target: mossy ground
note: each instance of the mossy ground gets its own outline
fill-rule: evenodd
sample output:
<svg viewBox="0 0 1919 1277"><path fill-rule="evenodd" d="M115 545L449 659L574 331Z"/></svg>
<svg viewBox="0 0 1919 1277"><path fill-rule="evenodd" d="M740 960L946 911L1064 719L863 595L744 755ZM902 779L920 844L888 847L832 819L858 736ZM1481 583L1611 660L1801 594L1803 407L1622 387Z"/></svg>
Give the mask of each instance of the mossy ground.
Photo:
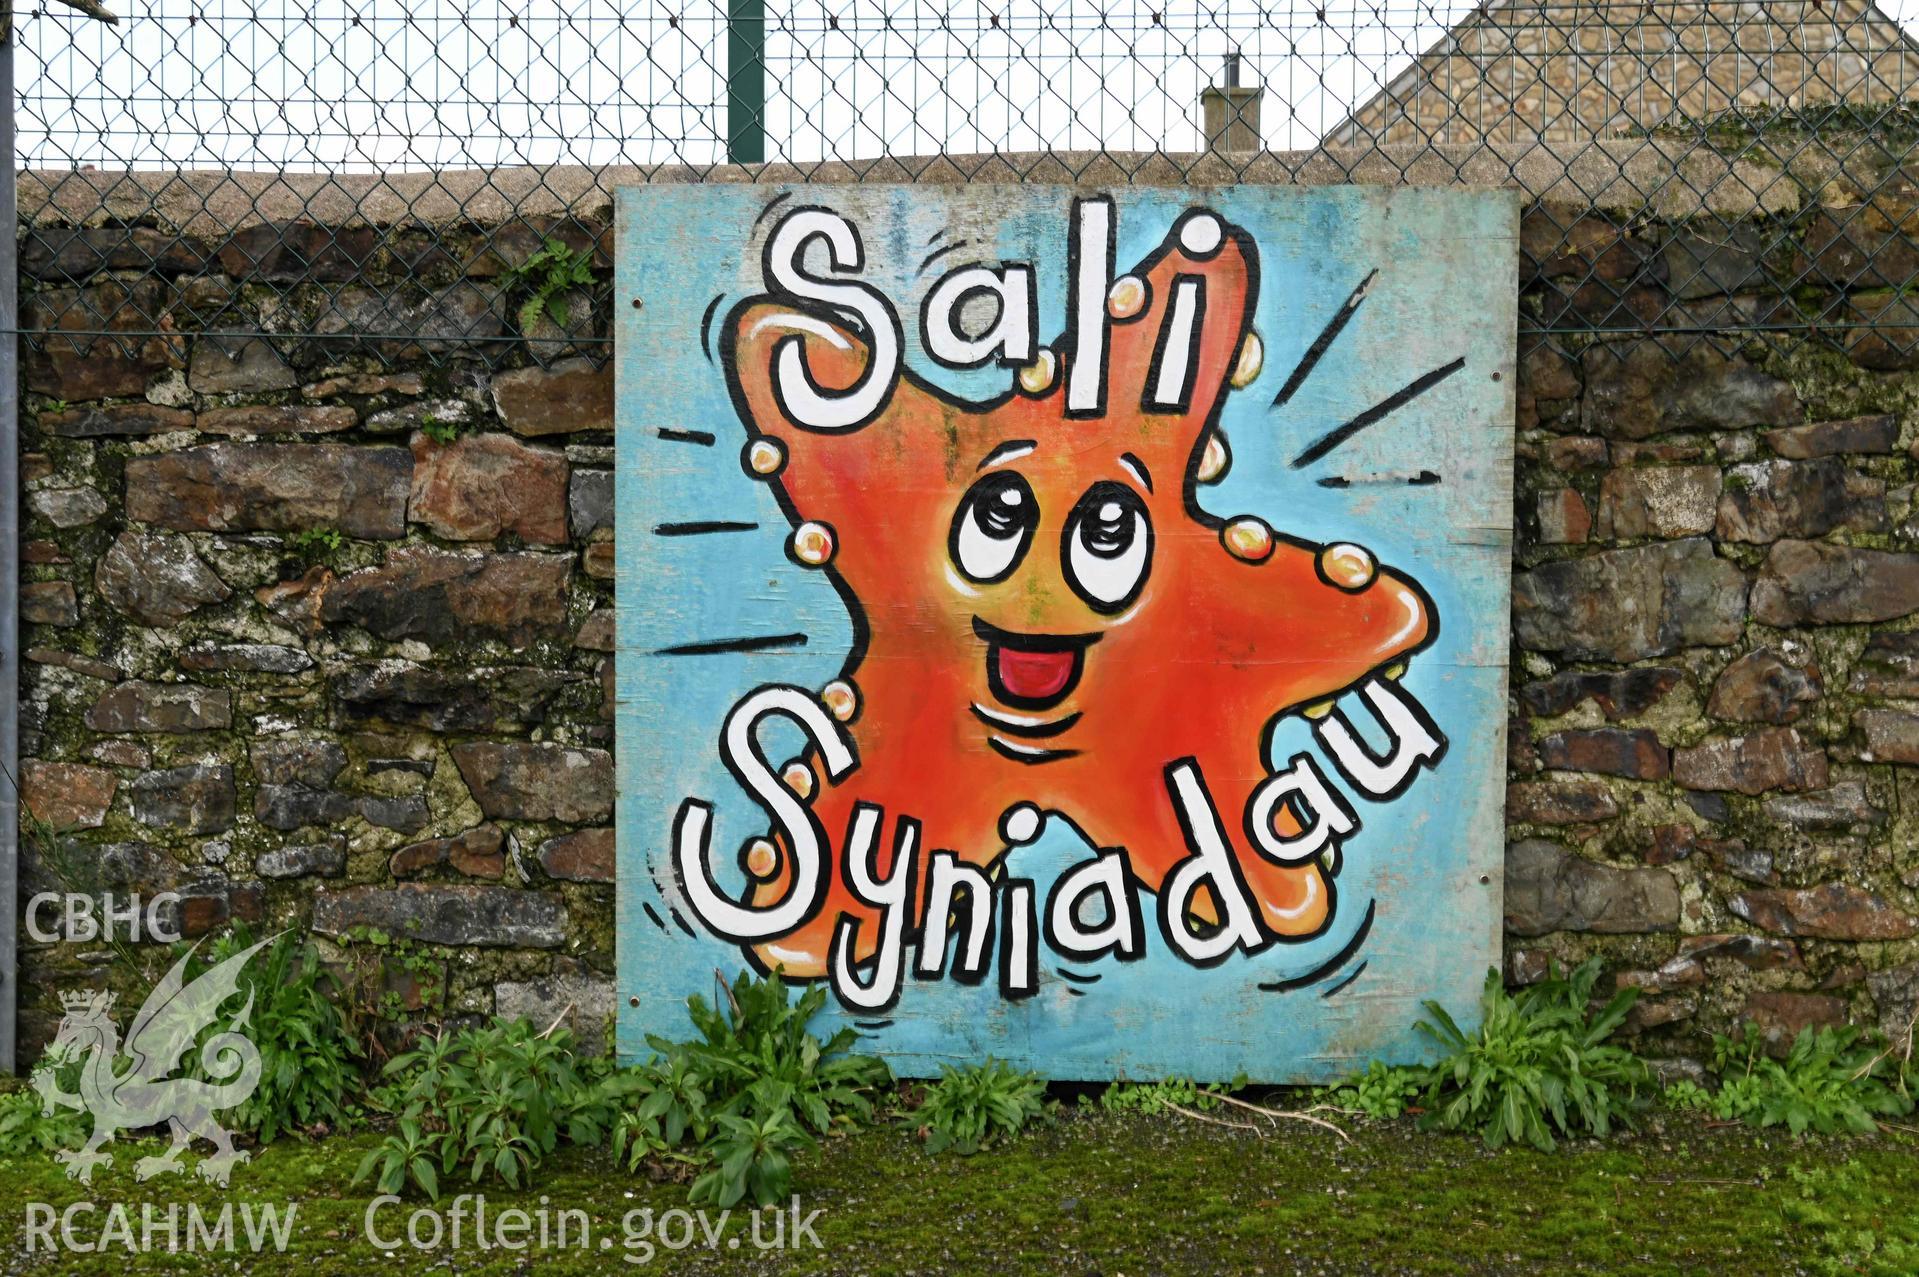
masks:
<svg viewBox="0 0 1919 1277"><path fill-rule="evenodd" d="M758 1254L736 1213L718 1249L655 1254L645 1269L677 1273L1158 1274L1685 1274L1900 1273L1919 1251L1919 1137L1898 1130L1859 1140L1801 1140L1662 1114L1634 1137L1568 1146L1549 1156L1523 1149L1491 1153L1469 1138L1416 1133L1410 1123L1354 1124L1352 1144L1293 1122L1264 1137L1176 1117L1067 1112L1056 1125L974 1158L929 1158L908 1134L890 1129L834 1140L798 1161L796 1185L823 1249ZM347 1184L372 1135L307 1142L283 1138L236 1171L230 1193L182 1176L139 1186L130 1173L136 1150L121 1143L115 1166L83 1189L41 1155L0 1162L0 1269L33 1273L296 1272L309 1275L422 1272L575 1274L620 1271L640 1254L623 1249L622 1219L632 1210L685 1207L685 1187L621 1174L602 1152L568 1152L545 1163L531 1192L486 1184L488 1210L578 1207L593 1220L594 1248L518 1252L476 1249L379 1253L361 1232L371 1192ZM138 1230L139 1202L297 1202L296 1226L286 1256L26 1253L25 1202L129 1204ZM402 1235L412 1199L377 1216L384 1234ZM97 1236L103 1215L81 1221L83 1234Z"/></svg>

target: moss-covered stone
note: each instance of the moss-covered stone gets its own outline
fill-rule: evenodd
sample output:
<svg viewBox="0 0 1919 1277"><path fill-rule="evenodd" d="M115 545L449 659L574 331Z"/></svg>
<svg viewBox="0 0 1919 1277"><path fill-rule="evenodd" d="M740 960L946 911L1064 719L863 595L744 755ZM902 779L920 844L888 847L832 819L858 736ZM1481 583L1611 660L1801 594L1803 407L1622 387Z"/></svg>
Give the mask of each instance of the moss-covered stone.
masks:
<svg viewBox="0 0 1919 1277"><path fill-rule="evenodd" d="M565 1151L545 1161L528 1187L449 1185L449 1192L484 1191L489 1217L511 1208L583 1211L592 1240L566 1249L482 1249L473 1242L471 1201L460 1249L376 1251L364 1232L373 1189L347 1183L373 1136L275 1142L235 1171L230 1191L184 1176L136 1184L128 1146L90 1188L68 1182L44 1155L0 1161L0 1191L10 1203L96 1201L102 1214L76 1218L97 1231L108 1203L126 1202L138 1229L140 1204L293 1204L291 1245L272 1265L324 1277L451 1271L474 1275L607 1273L645 1257L643 1270L682 1274L1264 1273L1555 1276L1569 1272L1717 1277L1793 1271L1900 1272L1919 1246L1919 1225L1898 1205L1919 1195L1919 1140L1898 1132L1858 1141L1772 1139L1676 1116L1657 1116L1644 1135L1607 1144L1579 1143L1550 1156L1523 1149L1491 1153L1471 1139L1417 1134L1410 1123L1357 1124L1352 1144L1295 1122L1254 1131L1167 1117L1069 1113L1058 1124L970 1158L928 1156L909 1132L889 1130L831 1140L795 1160L794 1192L821 1245L765 1254L755 1250L745 1207L717 1226L718 1244L668 1252L651 1230L667 1211L688 1209L686 1185L625 1174L601 1151ZM207 1258L169 1253L26 1256L19 1208L0 1227L11 1269L83 1275L205 1271ZM372 1218L380 1237L404 1239L407 1217L427 1202L412 1198L379 1206ZM222 1253L213 1266L267 1264Z"/></svg>

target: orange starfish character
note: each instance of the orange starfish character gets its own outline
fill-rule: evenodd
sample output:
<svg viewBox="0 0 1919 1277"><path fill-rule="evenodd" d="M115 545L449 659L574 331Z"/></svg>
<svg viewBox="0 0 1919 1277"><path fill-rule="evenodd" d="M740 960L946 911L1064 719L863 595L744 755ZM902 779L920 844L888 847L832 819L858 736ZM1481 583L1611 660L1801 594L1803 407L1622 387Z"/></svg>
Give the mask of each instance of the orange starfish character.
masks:
<svg viewBox="0 0 1919 1277"><path fill-rule="evenodd" d="M992 867L1008 850L1003 815L1021 803L1068 816L1097 848L1123 848L1136 886L1153 892L1192 851L1171 791L1170 763L1191 759L1216 807L1264 939L1306 939L1328 924L1335 892L1320 860L1282 864L1259 854L1242 813L1268 772L1268 733L1282 715L1323 702L1424 646L1437 624L1422 591L1354 545L1317 546L1279 535L1257 517L1223 520L1200 509L1197 488L1223 475L1231 459L1218 420L1227 394L1258 375L1257 250L1250 236L1206 210L1190 210L1147 260L1111 284L1104 415L1068 414L1066 387L1072 354L1061 340L1015 374L1013 390L988 404L963 404L908 372L870 423L832 432L803 428L783 407L775 386L776 347L798 339L810 381L828 392L858 385L869 359L868 343L829 312L768 295L741 302L722 331L723 362L749 438L742 457L749 474L772 483L794 530L789 555L828 572L853 614L856 643L840 677L820 694L857 747L858 768L829 785L817 755L794 761L783 773L833 843L847 838L856 802L919 822L918 857L949 848L963 862ZM859 922L857 961L874 953L877 911L854 898L835 850L823 906L791 932L749 948L760 964L799 978L825 974L833 932L843 913ZM1162 408L1163 338L1180 284L1201 280L1182 407ZM754 908L774 906L794 888L781 837L742 848ZM1219 903L1203 888L1188 906L1195 931L1218 922ZM1298 814L1281 804L1271 817L1280 836L1300 832ZM876 873L891 872L884 840Z"/></svg>

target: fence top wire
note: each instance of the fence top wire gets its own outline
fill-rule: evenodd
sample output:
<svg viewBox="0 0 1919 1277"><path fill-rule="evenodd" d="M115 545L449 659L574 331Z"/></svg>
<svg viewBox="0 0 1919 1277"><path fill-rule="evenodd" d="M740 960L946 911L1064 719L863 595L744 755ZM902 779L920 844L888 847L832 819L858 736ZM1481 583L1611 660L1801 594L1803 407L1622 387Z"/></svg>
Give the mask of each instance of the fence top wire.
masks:
<svg viewBox="0 0 1919 1277"><path fill-rule="evenodd" d="M1527 198L1524 328L1568 340L1623 335L1731 334L1821 340L1868 328L1903 353L1919 331L1903 300L1919 262L1908 236L1918 203L1906 167L1919 134L1918 0L1524 0L1253 3L1249 0L577 0L528 6L507 0L313 0L294 6L274 0L126 1L117 26L53 5L16 15L25 331L41 345L173 359L181 342L260 340L305 371L360 362L514 363L605 352L610 190L642 181L1039 181L1077 183L1412 183L1516 186ZM562 324L527 308L528 275L551 240L591 273Z"/></svg>

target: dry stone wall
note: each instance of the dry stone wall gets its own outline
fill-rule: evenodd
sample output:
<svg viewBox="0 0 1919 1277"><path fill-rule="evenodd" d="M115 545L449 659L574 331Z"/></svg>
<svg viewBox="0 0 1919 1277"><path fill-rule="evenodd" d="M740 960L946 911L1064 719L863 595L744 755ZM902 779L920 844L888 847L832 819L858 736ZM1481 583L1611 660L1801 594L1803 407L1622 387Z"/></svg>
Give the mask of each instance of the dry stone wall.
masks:
<svg viewBox="0 0 1919 1277"><path fill-rule="evenodd" d="M408 1019L496 1011L554 1017L598 1037L613 1006L613 425L606 349L590 344L611 298L580 306L577 329L539 333L549 364L489 371L482 339L511 336L511 271L550 232L593 250L604 282L610 237L605 203L549 224L377 237L305 222L219 237L33 223L23 242L23 303L31 317L74 314L78 288L111 328L168 315L167 336L119 341L79 335L31 348L25 364L23 789L45 832L28 863L28 889L77 880L95 891L177 891L188 935L229 922L309 928L367 987L368 1006L403 1025ZM1884 251L1919 253L1895 228L1864 249L1832 236L1807 250L1861 311L1913 324L1790 349L1568 334L1523 350L1516 485L1507 978L1536 980L1552 961L1606 954L1613 979L1648 991L1631 1026L1655 1055L1697 1054L1704 1035L1751 1017L1778 1039L1809 1023L1873 1023L1902 1033L1919 999L1919 321L1854 259ZM1529 214L1522 288L1545 319L1576 325L1586 293L1566 281L1604 281L1593 313L1681 278L1698 315L1755 316L1783 303L1745 290L1760 276L1735 240L1565 208ZM96 946L31 944L22 955L28 1049L52 1029L55 989L120 978ZM196 315L239 296L275 341L196 335ZM367 352L341 335L371 329L382 336Z"/></svg>
<svg viewBox="0 0 1919 1277"><path fill-rule="evenodd" d="M374 233L301 224L251 228L222 243L145 231L131 259L124 229L34 227L23 242L24 307L49 317L68 314L77 275L109 328L180 327L177 339L56 338L26 354L23 789L44 834L27 864L28 891L65 883L114 894L179 892L179 926L191 938L242 920L256 930L307 926L364 978L355 947L379 953L357 995L390 1018L512 1010L570 1016L585 1035L599 1039L612 1008L612 371L589 338L605 307L575 298L578 327L543 347L550 365L487 372L485 338L504 337L510 270L551 234L604 255L604 215L473 234L486 251L448 249L431 268L373 248ZM23 953L23 1036L31 1048L58 1017L52 989L120 976L86 946L55 944ZM281 340L191 336L196 309L243 293L261 331L297 334ZM347 330L385 334L377 352L347 355ZM175 279L120 280L157 260Z"/></svg>
<svg viewBox="0 0 1919 1277"><path fill-rule="evenodd" d="M1797 347L1742 345L1734 334L1698 339L1564 335L1523 350L1519 401L1507 877L1507 979L1520 984L1595 950L1609 955L1615 981L1645 990L1632 1025L1666 1053L1696 1052L1706 1035L1757 1020L1776 1048L1805 1026L1855 1022L1904 1036L1919 1000L1919 631L1919 515L1914 506L1919 409L1917 332L1856 327ZM1528 294L1576 324L1585 292L1596 315L1623 298L1694 307L1702 316L1781 316L1789 300L1749 289L1768 274L1733 234L1708 244L1678 228L1623 228L1618 219L1534 213L1540 246L1568 227L1570 250L1530 252L1521 265ZM1862 220L1844 208L1811 211L1797 274L1850 294L1857 315L1900 303L1878 293L1859 262L1912 251L1897 229L1912 213ZM1554 279L1587 280L1569 295Z"/></svg>

